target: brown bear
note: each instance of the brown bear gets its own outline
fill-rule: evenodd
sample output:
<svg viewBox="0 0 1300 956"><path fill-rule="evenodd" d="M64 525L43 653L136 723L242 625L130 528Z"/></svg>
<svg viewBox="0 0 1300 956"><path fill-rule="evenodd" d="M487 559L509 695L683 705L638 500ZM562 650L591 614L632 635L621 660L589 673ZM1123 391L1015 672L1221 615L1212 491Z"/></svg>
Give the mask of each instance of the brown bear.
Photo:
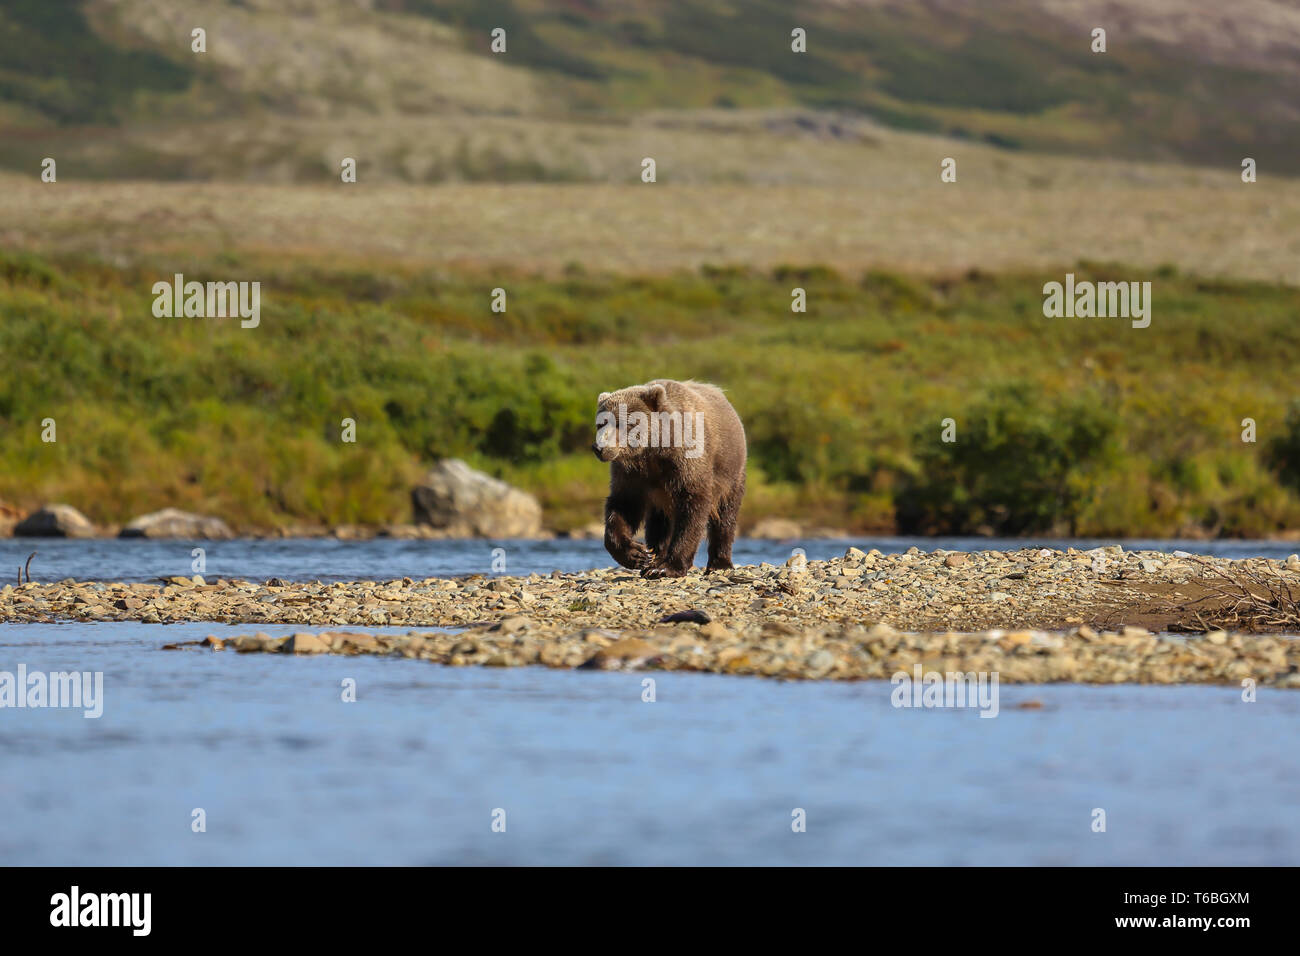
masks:
<svg viewBox="0 0 1300 956"><path fill-rule="evenodd" d="M744 429L738 414L719 388L710 384L659 379L646 384L599 394L597 414L597 437L592 447L597 457L610 463L610 492L605 505L605 548L618 563L649 578L680 577L689 571L702 538L708 534L708 570L732 569L731 552L745 486L746 448ZM645 546L632 537L644 522Z"/></svg>

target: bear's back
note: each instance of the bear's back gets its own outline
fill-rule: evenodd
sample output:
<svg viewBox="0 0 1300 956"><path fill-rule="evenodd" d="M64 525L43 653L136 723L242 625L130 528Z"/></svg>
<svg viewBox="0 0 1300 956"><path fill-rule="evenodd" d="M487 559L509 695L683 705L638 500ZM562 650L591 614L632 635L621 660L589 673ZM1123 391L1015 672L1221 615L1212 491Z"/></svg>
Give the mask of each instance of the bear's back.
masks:
<svg viewBox="0 0 1300 956"><path fill-rule="evenodd" d="M727 473L743 472L747 455L746 440L743 425L737 412L720 388L711 384L692 380L680 381L659 379L646 384L662 384L668 394L670 405L674 409L703 413L704 420L705 459L712 461L715 469Z"/></svg>

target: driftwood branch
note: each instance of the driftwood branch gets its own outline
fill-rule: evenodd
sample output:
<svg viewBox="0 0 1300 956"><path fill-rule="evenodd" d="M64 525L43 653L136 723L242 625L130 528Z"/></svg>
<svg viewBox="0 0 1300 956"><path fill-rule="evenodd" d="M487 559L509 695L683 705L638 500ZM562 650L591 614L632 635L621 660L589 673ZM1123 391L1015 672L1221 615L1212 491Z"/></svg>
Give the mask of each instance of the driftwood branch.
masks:
<svg viewBox="0 0 1300 956"><path fill-rule="evenodd" d="M1195 560L1196 564L1211 572L1199 581L1211 594L1194 603L1210 600L1220 601L1220 606L1208 612L1214 624L1219 627L1259 631L1300 631L1300 575L1283 573L1272 567L1259 569L1243 566L1228 570L1204 560Z"/></svg>
<svg viewBox="0 0 1300 956"><path fill-rule="evenodd" d="M32 559L36 556L37 552L33 551L28 557L23 570L25 575L26 580L29 584L31 580L30 573L30 566Z"/></svg>

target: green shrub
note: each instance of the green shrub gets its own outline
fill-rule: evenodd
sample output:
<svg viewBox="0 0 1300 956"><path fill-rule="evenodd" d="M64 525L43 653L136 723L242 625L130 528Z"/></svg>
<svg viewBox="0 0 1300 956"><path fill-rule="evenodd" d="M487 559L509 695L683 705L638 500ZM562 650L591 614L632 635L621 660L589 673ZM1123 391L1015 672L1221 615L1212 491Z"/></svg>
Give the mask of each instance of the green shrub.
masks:
<svg viewBox="0 0 1300 956"><path fill-rule="evenodd" d="M1282 432L1265 445L1265 456L1267 464L1276 472L1281 483L1292 489L1300 491L1300 400L1295 400L1291 404L1286 415Z"/></svg>
<svg viewBox="0 0 1300 956"><path fill-rule="evenodd" d="M905 533L994 534L1013 535L1048 532L1075 534L1079 516L1098 489L1097 480L1104 468L1116 459L1117 419L1097 399L1088 397L1049 401L1032 385L1017 383L996 388L967 415L955 415L956 441L942 442L939 427L927 426L915 434L916 471L900 491L897 508L899 526Z"/></svg>
<svg viewBox="0 0 1300 956"><path fill-rule="evenodd" d="M743 269L635 276L509 276L510 312L488 311L485 292L504 281L499 274L405 272L398 266L270 258L258 268L266 279L262 325L252 331L226 320L160 319L151 315L151 283L176 271L203 277L247 274L241 260L167 261L134 268L0 251L0 498L21 509L63 499L105 524L169 505L216 513L243 529L296 522L405 521L411 483L435 457L454 456L540 495L551 527L574 528L598 520L610 470L590 453L596 394L659 377L712 381L724 388L745 423L751 459L744 522L771 515L857 531L923 531L1076 532L1083 535L1266 534L1300 526L1300 410L1293 410L1281 435L1258 447L1240 442L1236 428L1249 409L1265 424L1292 395L1300 290L1261 283L1212 284L1173 276L1162 283L1163 334L1119 337L1099 323L1046 324L1017 304L1037 297L1042 275L976 273L932 280L877 271L864 279L801 265L815 283L815 314L790 313L790 275ZM39 424L48 416L58 421L58 443L42 443ZM956 418L957 443L940 443L939 422ZM344 417L357 423L356 444L339 440ZM982 392L999 381L1020 385Z"/></svg>

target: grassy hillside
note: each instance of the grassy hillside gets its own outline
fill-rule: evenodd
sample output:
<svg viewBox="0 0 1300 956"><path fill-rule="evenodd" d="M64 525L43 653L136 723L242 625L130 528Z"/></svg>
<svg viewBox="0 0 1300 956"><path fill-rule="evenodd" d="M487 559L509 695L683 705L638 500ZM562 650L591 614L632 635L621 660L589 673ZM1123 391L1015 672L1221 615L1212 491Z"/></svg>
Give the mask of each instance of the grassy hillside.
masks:
<svg viewBox="0 0 1300 956"><path fill-rule="evenodd" d="M525 117L540 123L578 120L608 132L649 111L805 109L865 117L886 125L1019 150L1235 165L1248 154L1269 170L1299 172L1300 15L1291 4L1264 0L1229 8L1210 0L1124 0L1099 7L1078 2L854 0L747 0L741 4L710 0L379 0L371 6L343 0L171 0L13 0L0 11L0 122L11 129L0 165L30 171L33 159L92 141L97 148L79 175L140 178L283 179L291 174L280 159L300 142L278 119L316 123L325 147L356 136L355 123L382 118L390 129L439 117ZM411 161L377 163L375 176L427 182L431 167L445 178L546 179L556 175L545 136L518 145L524 155L506 164L479 157L448 166ZM191 52L190 31L198 25L209 31L207 53ZM1108 29L1107 53L1091 53L1091 29ZM507 29L507 53L489 52L489 32ZM807 30L808 53L790 51L792 28ZM562 175L585 178L597 173L572 163ZM204 136L203 125L220 121L224 135Z"/></svg>
<svg viewBox="0 0 1300 956"><path fill-rule="evenodd" d="M180 58L149 49L131 49L99 34L90 26L81 4L72 0L8 0L0 10L0 101L12 110L11 115L29 120L38 117L62 124L104 124L134 116L142 98L152 95L179 94L191 85L191 69Z"/></svg>
<svg viewBox="0 0 1300 956"><path fill-rule="evenodd" d="M1151 279L1156 300L1152 328L1135 331L1123 320L1043 319L1041 285L1065 271L918 279L886 272L843 276L823 267L789 267L768 272L716 269L653 277L572 274L566 277L450 275L233 254L219 260L163 260L126 268L7 252L0 259L0 459L0 497L25 506L65 499L106 523L169 504L220 514L244 528L299 522L388 522L408 518L407 488L428 459L458 455L542 495L552 527L578 526L597 518L606 470L587 452L596 393L659 376L708 379L724 385L747 423L754 477L745 522L773 513L855 529L1058 531L1111 535L1195 533L1266 534L1300 526L1300 494L1293 488L1300 419L1287 417L1300 341L1300 292L1289 288L1084 264L1079 277ZM229 320L153 318L151 285L177 270L192 278L261 279L262 325L248 330ZM790 289L808 290L809 314L790 313ZM508 289L508 312L488 310L493 286ZM1258 422L1259 444L1239 440L1244 417ZM342 418L357 421L357 444L339 441ZM939 442L942 419L955 419L958 442ZM58 443L39 440L44 418L57 420Z"/></svg>

